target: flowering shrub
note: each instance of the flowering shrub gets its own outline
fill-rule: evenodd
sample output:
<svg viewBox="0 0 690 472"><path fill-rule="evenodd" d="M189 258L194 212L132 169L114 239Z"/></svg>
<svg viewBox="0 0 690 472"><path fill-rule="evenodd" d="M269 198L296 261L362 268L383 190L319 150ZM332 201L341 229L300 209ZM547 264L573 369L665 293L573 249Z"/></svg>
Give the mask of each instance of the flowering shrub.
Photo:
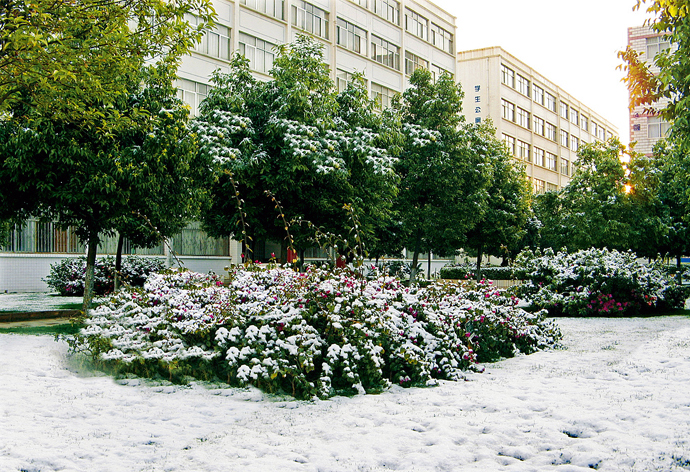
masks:
<svg viewBox="0 0 690 472"><path fill-rule="evenodd" d="M634 253L592 248L571 254L559 252L555 254L548 248L543 254L525 251L518 256L515 263L518 270L523 271L528 282L517 289L536 308L545 308L553 315L586 316L626 316L656 309L682 307L689 294L687 288L676 285L666 277L664 272L653 266L647 266L638 261Z"/></svg>
<svg viewBox="0 0 690 472"><path fill-rule="evenodd" d="M151 276L142 288L120 292L88 314L83 331L70 341L74 350L90 352L98 364L122 372L132 372L143 376L162 375L181 382L187 374L202 379L218 378L238 386L251 384L270 392L284 392L299 398L382 391L394 382L403 386L432 384L437 379L455 380L476 363L533 351L553 345L561 337L557 327L543 318L544 312L530 314L515 306L516 300L486 284L471 287L434 285L424 288L405 288L398 279L387 277L365 279L344 271L334 273L311 267L305 274L277 267L260 270L235 269L229 273L230 285L224 288L216 277L185 271L169 271Z"/></svg>
<svg viewBox="0 0 690 472"><path fill-rule="evenodd" d="M82 296L84 291L84 282L86 270L86 258L82 256L77 258L67 258L57 263L51 264L50 274L43 280L61 295L66 296ZM165 266L161 259L132 256L123 257L121 273L123 282L133 286L142 286L149 274L163 270ZM115 261L113 257L97 258L94 269L94 288L95 294L100 295L111 293L114 287Z"/></svg>

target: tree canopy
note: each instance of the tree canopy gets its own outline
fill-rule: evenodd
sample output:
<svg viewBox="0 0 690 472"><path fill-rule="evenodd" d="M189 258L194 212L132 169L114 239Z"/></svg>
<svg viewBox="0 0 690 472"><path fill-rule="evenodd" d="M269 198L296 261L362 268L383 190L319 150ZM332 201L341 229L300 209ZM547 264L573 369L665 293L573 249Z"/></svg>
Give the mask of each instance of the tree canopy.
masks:
<svg viewBox="0 0 690 472"><path fill-rule="evenodd" d="M201 142L201 152L210 155L225 167L214 190L212 208L204 218L205 228L214 236L236 236L250 245L252 240L264 238L280 241L286 239L288 230L298 250L314 246L315 231L338 235L347 240L351 224L345 205L356 215L359 235L372 242L377 225L386 220L396 189L395 158L391 151L392 132L385 124L387 114L377 114L361 77L357 74L342 93L336 93L320 44L305 36L299 36L294 44L280 46L269 82L259 82L251 76L245 57L234 56L229 74L216 74L213 78L215 86L209 94L194 125ZM279 210L267 192L281 203ZM302 221L310 224L290 224Z"/></svg>

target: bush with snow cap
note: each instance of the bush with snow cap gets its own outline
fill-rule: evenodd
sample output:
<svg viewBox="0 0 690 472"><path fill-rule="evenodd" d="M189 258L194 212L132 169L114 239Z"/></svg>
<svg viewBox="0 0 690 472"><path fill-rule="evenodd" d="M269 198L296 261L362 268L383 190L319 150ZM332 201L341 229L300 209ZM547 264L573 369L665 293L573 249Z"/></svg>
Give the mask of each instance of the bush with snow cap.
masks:
<svg viewBox="0 0 690 472"><path fill-rule="evenodd" d="M88 314L83 331L71 341L74 349L90 351L99 364L119 371L149 376L160 375L182 382L187 375L203 379L220 379L237 386L252 384L268 392L280 392L303 398L382 391L393 383L405 386L434 384L438 379L461 380L463 371L478 363L553 346L561 336L555 324L544 320L544 313L530 314L516 306L516 300L488 285L432 285L426 288L404 287L399 280L388 276L365 279L347 271L331 272L311 267L306 273L276 267L257 270L236 269L231 271L227 288L216 277L185 271L170 271L150 276L143 289L131 289L117 294Z"/></svg>
<svg viewBox="0 0 690 472"><path fill-rule="evenodd" d="M519 288L519 294L527 299L535 308L547 309L552 316L628 316L641 313L649 313L655 310L682 307L689 294L688 287L677 286L659 267L646 265L639 261L633 252L620 252L613 250L591 248L570 254L565 252L554 253L550 248L541 253L527 250L518 255L515 262L516 269L527 282Z"/></svg>

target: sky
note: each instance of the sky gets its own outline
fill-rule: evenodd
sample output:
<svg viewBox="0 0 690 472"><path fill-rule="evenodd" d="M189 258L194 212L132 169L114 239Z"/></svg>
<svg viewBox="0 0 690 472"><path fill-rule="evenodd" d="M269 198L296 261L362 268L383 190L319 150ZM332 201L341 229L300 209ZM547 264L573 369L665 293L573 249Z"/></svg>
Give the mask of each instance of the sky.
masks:
<svg viewBox="0 0 690 472"><path fill-rule="evenodd" d="M622 142L627 145L629 141L628 116L628 93L625 85L621 80L624 74L615 67L621 63L616 52L625 49L627 42L627 27L642 25L648 16L643 5L641 10L633 12L634 0L584 0L570 1L538 0L430 0L456 17L458 51L495 46L500 46L616 125Z"/></svg>
<svg viewBox="0 0 690 472"><path fill-rule="evenodd" d="M544 351L485 365L485 373L467 373L466 382L441 382L438 387L404 389L396 385L383 393L304 402L265 394L255 388L230 388L226 384L193 382L186 386L136 378L116 379L87 369L68 353L67 344L52 337L0 334L0 471L218 472L291 471L307 472L460 471L568 472L585 471L687 471L690 457L690 320L687 316L641 318L560 318L564 349Z"/></svg>

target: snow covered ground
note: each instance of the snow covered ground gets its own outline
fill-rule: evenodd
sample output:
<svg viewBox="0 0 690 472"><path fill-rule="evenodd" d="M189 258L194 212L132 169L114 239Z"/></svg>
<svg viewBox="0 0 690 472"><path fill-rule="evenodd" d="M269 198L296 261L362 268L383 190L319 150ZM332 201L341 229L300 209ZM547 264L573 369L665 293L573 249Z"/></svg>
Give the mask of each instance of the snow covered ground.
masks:
<svg viewBox="0 0 690 472"><path fill-rule="evenodd" d="M135 379L116 381L110 377L85 371L67 356L67 346L47 336L0 335L0 471L385 471L464 471L469 470L562 471L597 470L614 471L690 470L690 317L627 319L560 319L566 349L539 353L487 365L484 374L469 374L466 383L444 382L436 388L414 389L395 388L383 394L309 402L267 396L254 389L231 389L221 385L199 384L183 387Z"/></svg>

